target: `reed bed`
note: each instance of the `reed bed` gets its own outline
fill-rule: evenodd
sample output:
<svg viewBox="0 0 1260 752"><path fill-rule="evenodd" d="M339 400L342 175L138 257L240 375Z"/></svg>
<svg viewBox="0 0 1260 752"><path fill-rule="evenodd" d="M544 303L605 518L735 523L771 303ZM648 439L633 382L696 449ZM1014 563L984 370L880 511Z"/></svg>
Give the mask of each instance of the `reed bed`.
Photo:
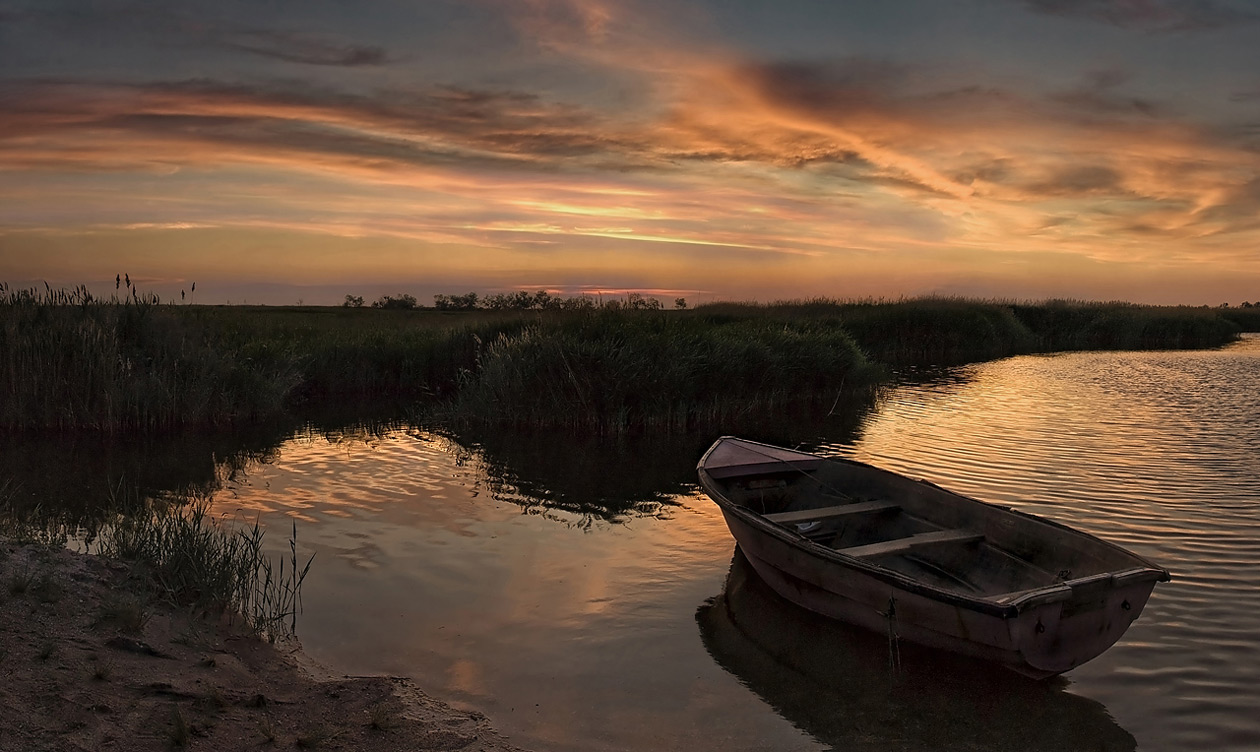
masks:
<svg viewBox="0 0 1260 752"><path fill-rule="evenodd" d="M637 430L686 430L700 425L722 423L753 410L766 410L826 395L834 399L847 382L851 386L871 377L873 370L843 328L822 322L797 323L760 320L735 320L720 322L668 312L634 311L597 311L530 326L515 334L502 334L485 346L451 404L450 419L522 427L564 427L609 434Z"/></svg>
<svg viewBox="0 0 1260 752"><path fill-rule="evenodd" d="M95 299L85 290L10 291L0 285L0 426L12 430L155 432L186 426L221 426L254 421L274 413L300 378L289 357L252 348L228 349L154 297Z"/></svg>
<svg viewBox="0 0 1260 752"><path fill-rule="evenodd" d="M760 304L718 303L675 312L620 305L569 310L399 310L362 308L174 306L140 295L97 301L85 290L10 290L0 285L0 430L151 434L186 429L235 428L344 401L422 403L453 420L494 425L571 428L590 431L685 430L835 397L842 385L851 388L867 381L877 365L949 365L1022 353L1070 349L1185 348L1218 346L1236 338L1243 309L1174 308L1058 301L1043 303L927 298L891 302L816 300Z"/></svg>
<svg viewBox="0 0 1260 752"><path fill-rule="evenodd" d="M1260 302L1246 307L1234 307L1218 309L1218 313L1221 317L1234 323L1244 332L1260 332Z"/></svg>
<svg viewBox="0 0 1260 752"><path fill-rule="evenodd" d="M1223 314L1227 309L1140 306L1123 303L1099 303L1061 300L1038 303L988 301L943 297L929 297L895 301L841 301L822 299L774 303L766 305L721 303L699 306L694 313L727 320L762 317L774 320L839 322L872 360L896 366L951 365L1031 352L1101 349L1167 349L1216 347L1235 340L1240 327Z"/></svg>
<svg viewBox="0 0 1260 752"><path fill-rule="evenodd" d="M1240 329L1237 323L1222 315L1221 309L1186 307L1147 307L1124 303L1086 303L1074 301L1051 301L1037 304L1012 304L1011 311L1036 337L1036 347L1040 351L1118 349L1144 350L1157 349L1187 349L1219 346L1235 340Z"/></svg>

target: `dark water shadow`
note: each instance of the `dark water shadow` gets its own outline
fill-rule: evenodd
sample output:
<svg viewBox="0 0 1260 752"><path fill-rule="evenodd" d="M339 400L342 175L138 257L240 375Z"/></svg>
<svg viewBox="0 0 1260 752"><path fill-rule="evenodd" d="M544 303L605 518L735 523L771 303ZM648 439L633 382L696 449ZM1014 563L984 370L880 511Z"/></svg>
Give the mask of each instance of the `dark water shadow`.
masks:
<svg viewBox="0 0 1260 752"><path fill-rule="evenodd" d="M889 639L826 619L780 599L758 576L737 548L723 593L703 603L696 614L702 641L714 660L798 728L838 750L1088 750L1126 752L1137 749L1135 738L1114 721L1102 704L1067 692L1068 681L1061 677L1036 683L1002 668L925 650L902 642L898 646L900 670L891 668Z"/></svg>
<svg viewBox="0 0 1260 752"><path fill-rule="evenodd" d="M352 442L372 444L400 431L446 438L459 463L476 468L494 500L515 504L525 511L578 527L650 517L667 517L683 496L696 490L696 462L718 435L731 434L788 446L813 446L824 441L855 441L862 423L877 403L878 390L848 393L828 404L799 404L686 433L644 433L608 436L559 431L529 431L462 428L407 419L408 410L392 403L357 403L308 408L299 416L219 433L190 433L156 437L48 436L0 436L0 494L9 510L22 514L35 510L44 523L95 530L103 523L157 498L176 503L211 495L258 464L274 461L285 442L295 437L338 444Z"/></svg>
<svg viewBox="0 0 1260 752"><path fill-rule="evenodd" d="M532 513L559 511L578 516L584 525L599 521L616 523L639 517L666 515L679 496L697 488L696 465L705 450L721 435L728 434L791 446L815 444L822 439L852 441L879 396L874 389L840 398L831 404L801 405L767 414L746 416L742 419L686 433L645 433L605 436L562 431L504 431L491 428L432 428L464 449L466 462L475 462L483 468L494 499L513 503Z"/></svg>

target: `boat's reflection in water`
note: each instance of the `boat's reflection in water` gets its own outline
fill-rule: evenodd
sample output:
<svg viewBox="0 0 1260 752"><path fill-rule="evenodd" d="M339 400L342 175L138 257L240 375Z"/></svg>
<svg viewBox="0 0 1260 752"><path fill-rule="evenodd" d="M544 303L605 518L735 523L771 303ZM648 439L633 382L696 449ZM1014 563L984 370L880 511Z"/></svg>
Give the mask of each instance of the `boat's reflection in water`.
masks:
<svg viewBox="0 0 1260 752"><path fill-rule="evenodd" d="M737 548L723 593L705 602L696 613L702 640L715 661L773 707L783 717L824 744L844 750L1135 750L1136 740L1112 719L1102 704L1067 692L1068 680L1059 677L1037 683L997 666L933 652L904 642L893 644L886 635L876 635L826 619L785 601L762 582Z"/></svg>

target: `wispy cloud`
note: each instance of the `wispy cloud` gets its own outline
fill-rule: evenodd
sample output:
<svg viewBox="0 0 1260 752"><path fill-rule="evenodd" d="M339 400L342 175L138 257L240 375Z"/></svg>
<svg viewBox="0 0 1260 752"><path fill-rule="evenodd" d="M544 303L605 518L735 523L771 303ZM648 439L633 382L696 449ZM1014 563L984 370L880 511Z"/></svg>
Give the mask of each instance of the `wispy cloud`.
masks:
<svg viewBox="0 0 1260 752"><path fill-rule="evenodd" d="M1022 4L1034 11L1049 15L1081 18L1130 29L1157 32L1202 31L1260 22L1260 14L1253 9L1245 9L1217 0L1019 0Z"/></svg>
<svg viewBox="0 0 1260 752"><path fill-rule="evenodd" d="M118 43L134 43L138 37L149 44L186 49L225 49L296 64L349 67L380 66L391 62L392 57L383 46L357 43L339 36L290 28L269 28L218 17L214 14L156 4L126 2L113 4L93 4L85 6L29 8L21 11L0 11L0 21L18 29L23 25L51 29L66 38L97 45L103 37Z"/></svg>
<svg viewBox="0 0 1260 752"><path fill-rule="evenodd" d="M285 31L252 29L237 31L226 31L214 39L215 43L224 47L289 62L317 65L352 67L385 65L390 59L383 47L371 45L359 45L312 35Z"/></svg>

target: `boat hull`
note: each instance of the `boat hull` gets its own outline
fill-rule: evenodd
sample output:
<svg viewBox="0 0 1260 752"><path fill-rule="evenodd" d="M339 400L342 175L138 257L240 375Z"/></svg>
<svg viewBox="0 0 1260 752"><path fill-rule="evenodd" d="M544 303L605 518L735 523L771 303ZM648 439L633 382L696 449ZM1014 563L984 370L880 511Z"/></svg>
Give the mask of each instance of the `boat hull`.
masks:
<svg viewBox="0 0 1260 752"><path fill-rule="evenodd" d="M1112 589L1092 609L1075 609L1065 617L1063 602L1033 607L1013 617L986 614L901 589L856 570L839 568L789 544L765 535L731 514L724 515L738 545L760 577L781 597L813 612L875 632L884 633L925 646L996 662L1027 676L1038 679L1060 674L1097 656L1116 643L1142 611L1153 589L1154 581Z"/></svg>

